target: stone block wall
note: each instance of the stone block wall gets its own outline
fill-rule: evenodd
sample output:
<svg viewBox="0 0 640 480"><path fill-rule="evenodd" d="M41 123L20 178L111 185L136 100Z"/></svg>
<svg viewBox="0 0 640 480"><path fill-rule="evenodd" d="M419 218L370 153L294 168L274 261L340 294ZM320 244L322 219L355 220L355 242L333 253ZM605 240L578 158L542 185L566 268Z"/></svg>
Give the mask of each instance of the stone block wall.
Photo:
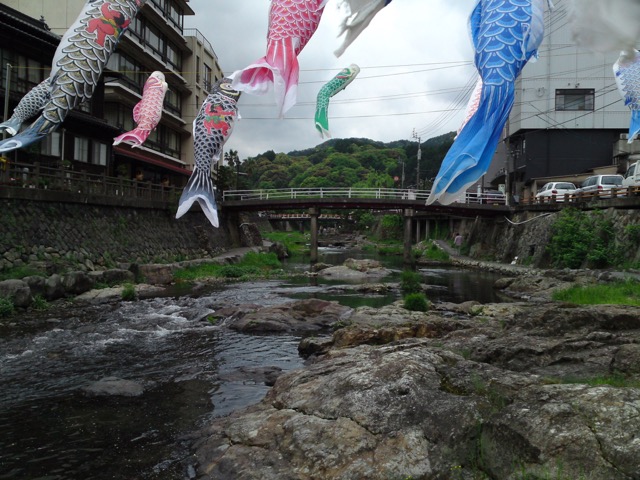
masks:
<svg viewBox="0 0 640 480"><path fill-rule="evenodd" d="M493 260L509 264L517 255L519 264L525 262L534 266L546 268L550 266L551 259L546 247L549 243L551 237L552 227L558 217L559 213L524 212L512 216L509 220L503 218L495 220L489 220L477 219L470 227L468 242L471 246L470 256L477 259ZM612 220L615 232L615 240L617 245L633 245L626 227L632 225L640 227L640 210L608 208L609 209L586 211L587 215L593 215L601 211L606 219ZM640 249L634 248L626 250L622 249L626 260L640 262Z"/></svg>
<svg viewBox="0 0 640 480"><path fill-rule="evenodd" d="M223 228L213 228L200 210L196 208L179 219L175 219L175 213L168 209L84 204L15 199L0 199L0 271L29 265L49 274L73 270L97 270L116 267L119 263L139 263L172 262L214 256L231 248L228 232Z"/></svg>

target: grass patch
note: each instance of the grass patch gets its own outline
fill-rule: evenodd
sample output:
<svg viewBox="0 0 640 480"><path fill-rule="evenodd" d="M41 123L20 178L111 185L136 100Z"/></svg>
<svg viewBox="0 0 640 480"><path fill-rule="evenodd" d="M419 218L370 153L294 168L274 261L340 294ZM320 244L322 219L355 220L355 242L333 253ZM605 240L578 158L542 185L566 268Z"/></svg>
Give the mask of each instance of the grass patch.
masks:
<svg viewBox="0 0 640 480"><path fill-rule="evenodd" d="M557 379L559 378L549 378L545 380L551 384L581 384L592 386L609 386L619 388L640 388L640 380L630 379L619 373L615 373L615 374L590 378L576 378L572 377Z"/></svg>
<svg viewBox="0 0 640 480"><path fill-rule="evenodd" d="M4 297L0 297L0 318L7 317L12 314L14 310L14 306L13 301L9 298Z"/></svg>
<svg viewBox="0 0 640 480"><path fill-rule="evenodd" d="M46 275L42 272L36 269L26 266L18 267L7 270L0 273L0 281L8 280L13 279L21 279L25 277L32 276L40 276L45 277Z"/></svg>
<svg viewBox="0 0 640 480"><path fill-rule="evenodd" d="M575 285L567 289L558 291L553 294L552 300L568 302L581 305L595 305L604 304L627 305L640 305L640 283L632 280L628 280L605 284L579 286Z"/></svg>
<svg viewBox="0 0 640 480"><path fill-rule="evenodd" d="M239 263L230 265L207 264L178 270L174 274L175 281L191 281L203 278L212 278L247 279L261 277L269 277L275 270L280 271L281 264L277 258L276 253L262 253L248 252Z"/></svg>
<svg viewBox="0 0 640 480"><path fill-rule="evenodd" d="M402 246L392 245L379 245L377 248L377 253L382 256L392 256L403 255L404 250Z"/></svg>
<svg viewBox="0 0 640 480"><path fill-rule="evenodd" d="M426 259L436 261L449 262L450 258L449 254L439 248L435 244L431 244L428 248L423 251L423 255Z"/></svg>
<svg viewBox="0 0 640 480"><path fill-rule="evenodd" d="M294 232L260 232L263 238L269 241L284 244L288 251L289 255L302 255L309 252L309 248L306 246L310 239L309 235L296 231Z"/></svg>

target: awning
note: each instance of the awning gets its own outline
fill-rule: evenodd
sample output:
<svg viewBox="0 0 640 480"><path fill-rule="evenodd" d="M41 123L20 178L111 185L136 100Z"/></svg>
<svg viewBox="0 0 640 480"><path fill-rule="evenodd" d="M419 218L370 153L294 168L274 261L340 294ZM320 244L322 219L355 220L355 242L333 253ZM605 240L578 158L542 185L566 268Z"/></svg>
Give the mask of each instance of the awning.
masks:
<svg viewBox="0 0 640 480"><path fill-rule="evenodd" d="M145 155L141 153L136 152L124 147L119 146L115 146L113 151L117 154L129 157L137 160L168 169L187 176L191 175L192 171L175 165L172 165L162 160L156 159Z"/></svg>

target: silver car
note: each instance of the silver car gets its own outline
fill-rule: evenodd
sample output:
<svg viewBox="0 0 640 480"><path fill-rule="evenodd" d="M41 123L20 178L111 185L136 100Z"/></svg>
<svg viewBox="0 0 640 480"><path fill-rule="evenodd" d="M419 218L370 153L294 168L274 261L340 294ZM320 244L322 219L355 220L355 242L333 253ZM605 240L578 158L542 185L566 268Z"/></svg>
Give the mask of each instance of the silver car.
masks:
<svg viewBox="0 0 640 480"><path fill-rule="evenodd" d="M593 196L599 198L611 198L612 196L624 196L627 190L623 190L623 175L610 174L606 175L595 175L587 178L581 185L575 193L589 196ZM620 190L615 192L615 195L612 195L612 190Z"/></svg>
<svg viewBox="0 0 640 480"><path fill-rule="evenodd" d="M549 182L544 185L537 193L535 196L536 200L541 203L547 201L552 201L553 198L558 202L564 202L565 198L565 194L573 194L577 188L572 182Z"/></svg>

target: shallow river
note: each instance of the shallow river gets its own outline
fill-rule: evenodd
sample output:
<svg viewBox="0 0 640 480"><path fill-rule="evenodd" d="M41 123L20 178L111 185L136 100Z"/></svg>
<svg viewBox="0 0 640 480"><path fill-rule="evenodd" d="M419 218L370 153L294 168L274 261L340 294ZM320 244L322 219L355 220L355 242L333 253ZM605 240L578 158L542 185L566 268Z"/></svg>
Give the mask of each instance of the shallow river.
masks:
<svg viewBox="0 0 640 480"><path fill-rule="evenodd" d="M264 370L289 370L304 365L297 351L299 337L289 335L265 336L245 335L208 323L207 316L223 305L245 303L273 305L295 298L315 297L333 299L350 306L366 304L377 306L397 300L393 295L363 299L362 295L328 294L325 287L337 283L301 278L294 281L269 281L238 284L201 294L159 298L108 305L12 317L10 322L23 324L0 330L0 479L180 479L193 477L192 453L181 436L205 424L212 418L258 402L268 390L264 380ZM461 301L474 299L484 302L498 301L491 287L496 276L482 272L444 268L420 269L425 281L434 287L429 295L432 300ZM105 377L115 377L136 382L144 386L144 393L138 397L92 397L85 394L83 388ZM338 264L345 256L358 257L354 252L324 250L322 261ZM385 263L397 271L388 281L397 281L401 269L397 259L385 259ZM306 270L307 266L292 261L285 266L290 270Z"/></svg>

